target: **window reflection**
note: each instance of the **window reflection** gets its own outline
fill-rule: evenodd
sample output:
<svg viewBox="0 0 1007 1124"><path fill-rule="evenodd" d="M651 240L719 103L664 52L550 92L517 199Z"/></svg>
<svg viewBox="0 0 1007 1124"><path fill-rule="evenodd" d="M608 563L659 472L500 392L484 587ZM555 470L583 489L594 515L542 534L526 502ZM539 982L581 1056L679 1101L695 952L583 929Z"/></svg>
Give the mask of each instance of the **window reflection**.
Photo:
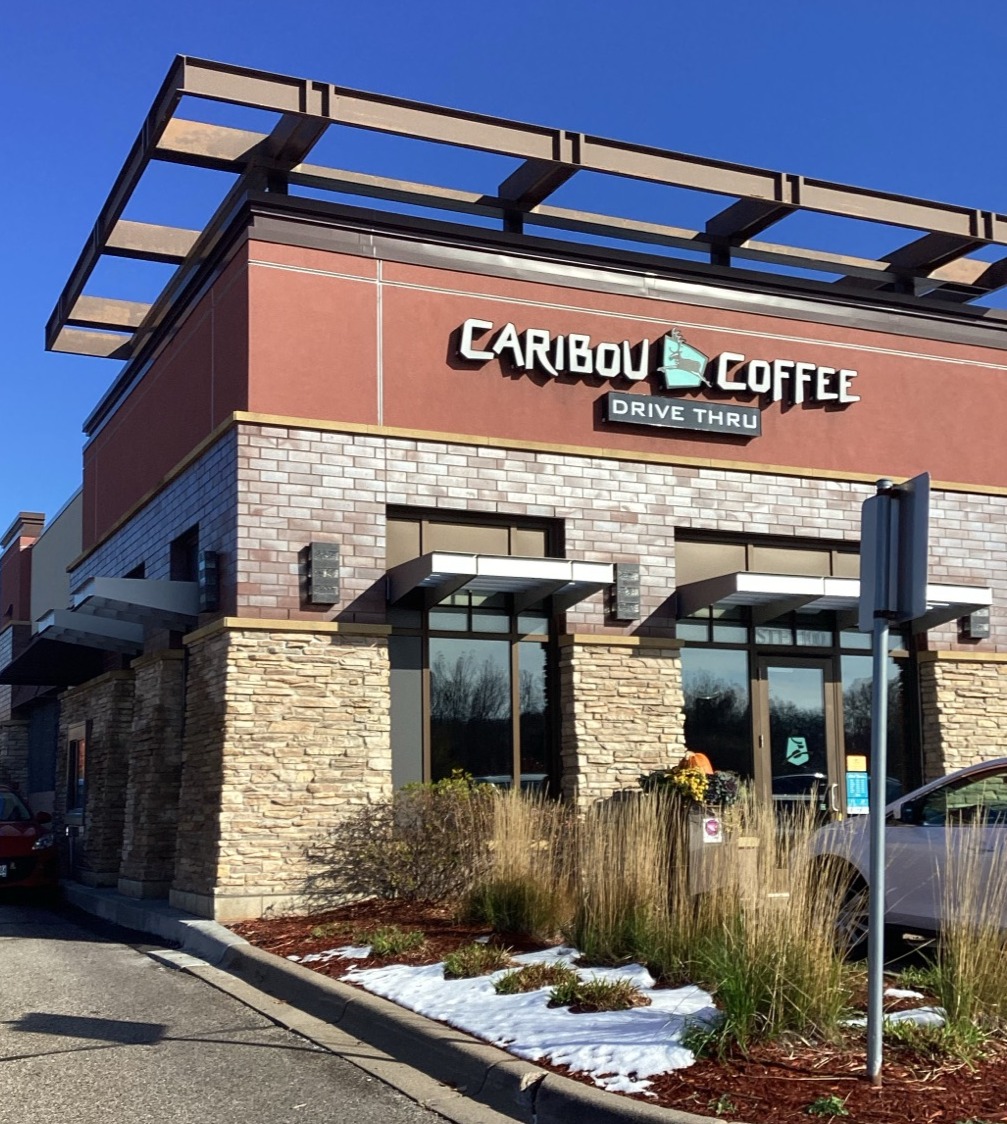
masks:
<svg viewBox="0 0 1007 1124"><path fill-rule="evenodd" d="M548 775L547 678L547 649L545 643L523 642L518 645L519 675L520 755L521 788L543 787Z"/></svg>
<svg viewBox="0 0 1007 1124"><path fill-rule="evenodd" d="M687 648L681 651L685 717L686 746L691 750L705 753L715 768L735 771L746 777L753 776L749 673L747 653L739 650Z"/></svg>
<svg viewBox="0 0 1007 1124"><path fill-rule="evenodd" d="M846 755L863 755L870 761L871 749L871 711L873 692L873 665L871 656L844 654L841 658L843 701L844 744ZM887 672L888 683L887 786L887 800L896 799L912 782L908 769L904 733L905 726L903 673L901 665L889 658Z"/></svg>
<svg viewBox="0 0 1007 1124"><path fill-rule="evenodd" d="M510 646L508 641L469 639L430 638L430 706L431 770L433 780L444 779L455 769L461 769L475 776L511 775L513 753L511 709Z"/></svg>

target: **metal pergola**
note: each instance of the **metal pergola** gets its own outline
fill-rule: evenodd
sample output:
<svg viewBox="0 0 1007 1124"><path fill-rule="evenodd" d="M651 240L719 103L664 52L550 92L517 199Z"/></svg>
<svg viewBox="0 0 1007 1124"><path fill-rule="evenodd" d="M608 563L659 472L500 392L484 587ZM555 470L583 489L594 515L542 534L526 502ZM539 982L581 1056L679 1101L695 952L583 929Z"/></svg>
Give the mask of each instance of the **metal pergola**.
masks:
<svg viewBox="0 0 1007 1124"><path fill-rule="evenodd" d="M184 56L176 57L46 325L48 350L129 360L138 354L194 274L210 256L243 201L296 186L498 219L503 230L518 236L535 227L700 253L721 270L747 260L832 275L827 289L861 299L893 292L954 314L963 304L1007 285L1007 256L991 262L968 256L987 246L1007 246L1007 215L862 188L458 110ZM521 163L489 195L311 165L306 159L331 123L513 157ZM712 215L700 231L544 205L549 195L581 171L631 178L710 194ZM130 220L121 217L151 160L225 171L239 176L202 232ZM797 212L812 212L912 229L914 238L875 260L756 240L766 229ZM177 267L155 302L147 303L86 294L85 285L104 255L167 263ZM184 96L279 113L271 133L259 133L175 116Z"/></svg>

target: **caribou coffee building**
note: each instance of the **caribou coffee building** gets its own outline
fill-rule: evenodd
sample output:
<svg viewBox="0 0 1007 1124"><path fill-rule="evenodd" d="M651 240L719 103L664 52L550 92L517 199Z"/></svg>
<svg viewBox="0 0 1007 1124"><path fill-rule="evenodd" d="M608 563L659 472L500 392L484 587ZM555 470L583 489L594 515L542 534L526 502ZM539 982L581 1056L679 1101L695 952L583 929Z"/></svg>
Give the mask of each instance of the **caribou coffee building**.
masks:
<svg viewBox="0 0 1007 1124"><path fill-rule="evenodd" d="M694 748L782 801L814 797L830 815L857 814L870 737L870 637L858 631L860 509L879 479L932 474L928 612L911 630L893 631L889 664L891 791L1003 751L1007 712L1007 460L1007 315L978 303L1005 281L1007 217L179 57L172 67L48 324L49 348L125 360L85 423L82 489L56 518L21 512L4 539L0 579L0 768L67 828L67 876L228 920L299 904L314 843L349 809L458 768L501 785L535 786L582 805L609 796ZM501 173L475 192L347 171L311 161L324 135L360 129L479 154ZM232 185L202 230L143 222L131 194L154 163L229 172ZM582 174L667 188L669 218L684 187L709 204L700 230L564 207ZM862 258L787 244L788 218L804 211L905 230L882 257ZM110 254L175 266L152 305L90 291L92 269ZM219 124L216 102L246 106L264 123L258 132Z"/></svg>

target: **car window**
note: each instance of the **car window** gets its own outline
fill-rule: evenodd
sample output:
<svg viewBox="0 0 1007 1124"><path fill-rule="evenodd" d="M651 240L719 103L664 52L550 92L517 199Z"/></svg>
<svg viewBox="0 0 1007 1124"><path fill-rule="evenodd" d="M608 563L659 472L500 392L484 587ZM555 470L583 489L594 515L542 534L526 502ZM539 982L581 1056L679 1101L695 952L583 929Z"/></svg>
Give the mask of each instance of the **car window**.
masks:
<svg viewBox="0 0 1007 1124"><path fill-rule="evenodd" d="M1007 826L1007 772L1000 771L966 778L933 791L924 798L921 810L921 822L926 825L945 826L976 824L988 826Z"/></svg>
<svg viewBox="0 0 1007 1124"><path fill-rule="evenodd" d="M15 821L23 822L31 818L29 811L17 796L11 792L0 792L0 821L10 822Z"/></svg>

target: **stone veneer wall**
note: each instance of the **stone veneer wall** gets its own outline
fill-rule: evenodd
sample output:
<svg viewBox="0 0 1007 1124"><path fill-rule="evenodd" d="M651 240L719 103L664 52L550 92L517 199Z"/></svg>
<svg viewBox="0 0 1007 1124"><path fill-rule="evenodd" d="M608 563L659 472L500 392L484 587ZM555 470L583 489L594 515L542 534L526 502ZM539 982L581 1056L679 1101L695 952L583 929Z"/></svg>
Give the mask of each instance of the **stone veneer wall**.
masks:
<svg viewBox="0 0 1007 1124"><path fill-rule="evenodd" d="M919 666L924 754L924 781L931 780L962 767L1007 754L1004 747L1003 732L1007 726L1007 661L992 656L986 659L955 659L951 653L941 653L940 658L930 658L924 652Z"/></svg>
<svg viewBox="0 0 1007 1124"><path fill-rule="evenodd" d="M624 788L637 789L639 774L676 764L685 751L680 646L676 641L631 643L604 642L602 637L570 637L560 649L560 685L563 732L561 747L564 796L582 807Z"/></svg>
<svg viewBox="0 0 1007 1124"><path fill-rule="evenodd" d="M86 884L94 886L116 886L118 879L123 837L124 814L132 728L133 676L132 671L113 671L68 691L61 698L60 728L56 768L56 790L55 811L57 827L61 825L65 816L68 734L70 727L89 722L85 769L85 801L83 834L75 850L74 876Z"/></svg>
<svg viewBox="0 0 1007 1124"><path fill-rule="evenodd" d="M223 921L260 915L271 908L287 910L306 906L313 868L311 856L346 809L386 797L392 793L387 638L346 630L287 630L244 628L235 626L194 635L191 642L175 881L170 896L173 904Z"/></svg>
<svg viewBox="0 0 1007 1124"><path fill-rule="evenodd" d="M26 797L28 793L29 724L27 719L10 718L0 722L0 784L9 785L19 790Z"/></svg>
<svg viewBox="0 0 1007 1124"><path fill-rule="evenodd" d="M118 886L120 892L137 897L167 897L173 874L181 770L184 690L184 651L170 649L141 657L133 662L134 696L122 855Z"/></svg>

